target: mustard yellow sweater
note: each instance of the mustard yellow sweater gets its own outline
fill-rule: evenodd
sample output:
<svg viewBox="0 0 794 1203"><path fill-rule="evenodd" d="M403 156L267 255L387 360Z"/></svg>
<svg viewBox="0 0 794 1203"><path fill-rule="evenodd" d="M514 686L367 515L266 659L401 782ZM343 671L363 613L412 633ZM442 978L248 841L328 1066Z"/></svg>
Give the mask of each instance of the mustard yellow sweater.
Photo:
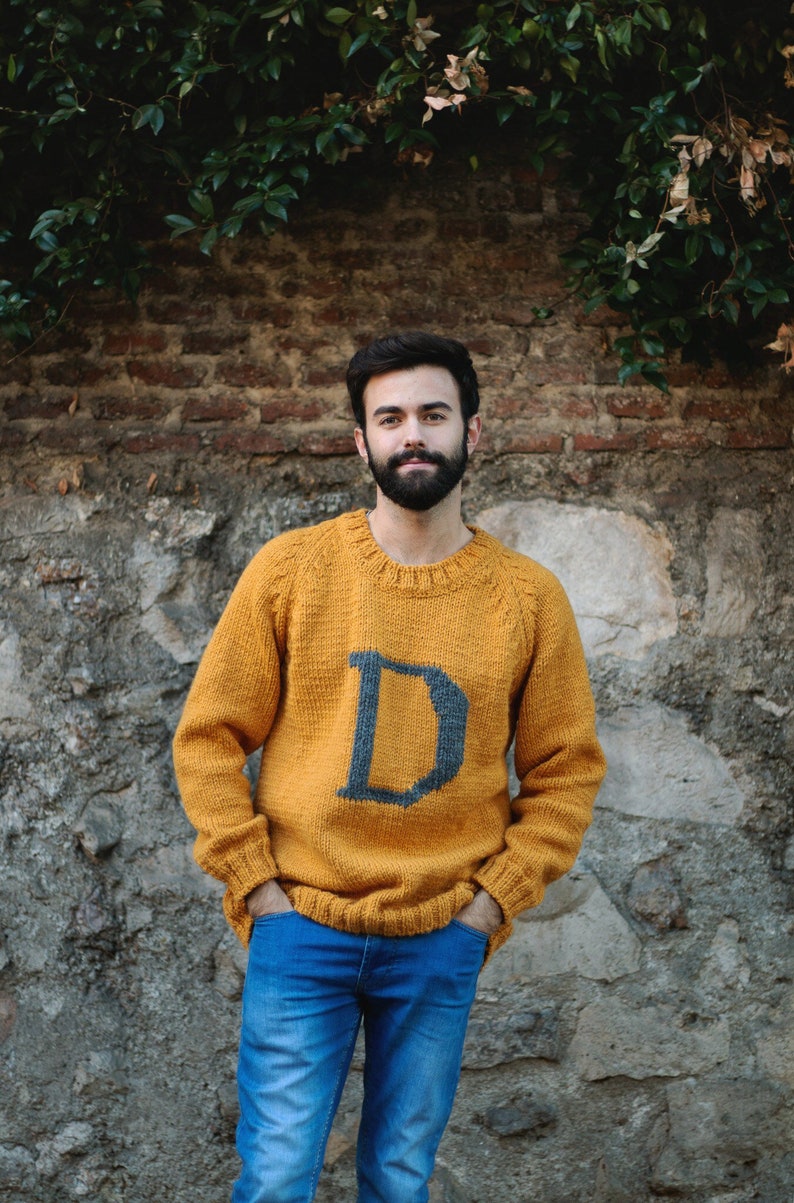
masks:
<svg viewBox="0 0 794 1203"><path fill-rule="evenodd" d="M228 885L223 908L244 944L252 929L244 898L256 885L275 876L299 913L341 930L401 936L442 927L483 886L500 904L506 921L490 942L491 951L509 935L511 917L541 901L545 886L572 867L605 769L594 731L593 702L574 618L561 586L549 572L477 528L465 548L435 565L403 566L385 556L372 537L363 510L276 537L253 558L236 586L199 666L173 743L177 776L187 814L199 833L194 850L198 864ZM243 771L247 755L265 744L254 796ZM509 799L506 754L514 734L519 795Z"/></svg>

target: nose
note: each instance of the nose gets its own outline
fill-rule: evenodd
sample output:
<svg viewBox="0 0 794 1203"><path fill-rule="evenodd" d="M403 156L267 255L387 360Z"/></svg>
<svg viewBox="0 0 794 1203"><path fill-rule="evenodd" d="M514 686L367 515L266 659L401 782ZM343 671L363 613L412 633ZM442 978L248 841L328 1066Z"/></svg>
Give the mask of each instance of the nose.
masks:
<svg viewBox="0 0 794 1203"><path fill-rule="evenodd" d="M417 418L410 418L406 423L403 435L403 439L405 447L413 447L424 446L423 430Z"/></svg>

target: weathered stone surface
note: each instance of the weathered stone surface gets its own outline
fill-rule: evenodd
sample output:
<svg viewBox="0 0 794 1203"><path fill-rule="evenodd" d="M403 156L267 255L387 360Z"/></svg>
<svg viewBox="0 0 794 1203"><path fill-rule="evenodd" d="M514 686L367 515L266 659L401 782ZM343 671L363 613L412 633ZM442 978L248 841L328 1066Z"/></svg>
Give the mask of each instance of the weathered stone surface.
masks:
<svg viewBox="0 0 794 1203"><path fill-rule="evenodd" d="M688 1081L667 1085L668 1127L660 1153L652 1171L651 1184L657 1191L667 1193L721 1186L735 1186L751 1177L759 1155L759 1146L777 1147L781 1154L790 1149L790 1132L781 1113L783 1099L780 1090L761 1080L746 1079L709 1082Z"/></svg>
<svg viewBox="0 0 794 1203"><path fill-rule="evenodd" d="M540 501L506 503L481 512L477 523L510 546L540 562L558 576L570 597L587 653L592 656L608 654L639 660L658 642L676 633L677 625L676 607L668 570L673 551L667 536L632 515L600 508Z"/></svg>
<svg viewBox="0 0 794 1203"><path fill-rule="evenodd" d="M548 1006L527 1006L524 999L522 1008L510 1007L508 1011L503 1000L497 1003L482 1000L475 1003L464 1046L463 1067L469 1069L481 1069L504 1064L524 1058L541 1058L555 1062L559 1057L559 1024L556 1009Z"/></svg>
<svg viewBox="0 0 794 1203"><path fill-rule="evenodd" d="M122 836L122 822L116 806L111 802L94 798L83 812L74 829L81 846L91 857L104 857L115 848Z"/></svg>
<svg viewBox="0 0 794 1203"><path fill-rule="evenodd" d="M753 511L722 508L716 512L709 525L706 537L707 591L703 619L703 631L706 635L726 638L741 636L747 630L760 602L760 589L764 571L759 516Z"/></svg>
<svg viewBox="0 0 794 1203"><path fill-rule="evenodd" d="M213 952L213 982L216 988L225 998L237 1000L241 997L247 963L247 953L235 936L230 932L224 934L224 938Z"/></svg>
<svg viewBox="0 0 794 1203"><path fill-rule="evenodd" d="M36 1170L44 1178L53 1177L58 1171L63 1159L87 1152L95 1136L94 1130L91 1124L86 1122L72 1122L60 1129L55 1136L38 1144L38 1157L36 1163Z"/></svg>
<svg viewBox="0 0 794 1203"><path fill-rule="evenodd" d="M669 709L653 704L623 709L600 724L599 733L609 765L607 776L597 799L597 805L641 817L709 823L732 823L740 816L744 798L724 761L700 739L690 733L683 718Z"/></svg>
<svg viewBox="0 0 794 1203"><path fill-rule="evenodd" d="M518 916L513 935L503 951L485 970L484 979L487 984L515 976L531 981L550 976L575 973L591 980L612 981L637 971L642 943L601 887L595 875L577 868L566 877L550 885L540 906Z"/></svg>
<svg viewBox="0 0 794 1203"><path fill-rule="evenodd" d="M758 1067L772 1079L785 1085L790 1088L794 1088L794 997L789 989L782 1004L769 1014L768 1018L760 1025L757 1040Z"/></svg>
<svg viewBox="0 0 794 1203"><path fill-rule="evenodd" d="M588 1081L623 1076L640 1080L653 1077L672 1077L711 1070L728 1059L730 1036L729 1025L724 1019L683 1014L668 1006L630 1006L615 997L588 1005L581 1012L569 1052L582 1076Z"/></svg>
<svg viewBox="0 0 794 1203"><path fill-rule="evenodd" d="M639 919L660 931L687 927L684 905L668 861L661 858L641 866L634 875L628 894L628 904L633 914Z"/></svg>
<svg viewBox="0 0 794 1203"><path fill-rule="evenodd" d="M484 1114L483 1119L484 1125L501 1137L526 1136L537 1138L543 1135L556 1124L558 1115L556 1107L549 1102L530 1097L526 1098L514 1098L501 1105L489 1108Z"/></svg>
<svg viewBox="0 0 794 1203"><path fill-rule="evenodd" d="M17 1007L15 998L9 994L4 993L0 993L0 1044L7 1040L13 1029L16 1017Z"/></svg>
<svg viewBox="0 0 794 1203"><path fill-rule="evenodd" d="M77 1067L72 1087L73 1093L79 1097L93 1099L110 1098L125 1092L127 1085L127 1079L120 1050L104 1049L91 1051L88 1055Z"/></svg>
<svg viewBox="0 0 794 1203"><path fill-rule="evenodd" d="M169 550L175 550L195 552L212 533L218 522L218 515L196 507L187 508L176 504L169 497L156 497L149 500L144 513L144 519L150 526L150 539Z"/></svg>
<svg viewBox="0 0 794 1203"><path fill-rule="evenodd" d="M159 891L164 891L183 898L203 897L209 895L220 896L223 892L223 885L203 872L196 863L192 851L193 845L191 841L161 848L136 862L132 869L132 874L136 880L139 891L145 895L155 894Z"/></svg>
<svg viewBox="0 0 794 1203"><path fill-rule="evenodd" d="M738 923L731 919L727 919L719 924L701 970L701 980L713 991L723 992L744 989L750 982L750 967L744 941Z"/></svg>
<svg viewBox="0 0 794 1203"><path fill-rule="evenodd" d="M472 1195L466 1189L452 1172L447 1167L438 1164L429 1185L429 1203L474 1203Z"/></svg>
<svg viewBox="0 0 794 1203"><path fill-rule="evenodd" d="M27 718L31 712L31 702L25 685L19 633L0 625L0 724L7 719Z"/></svg>

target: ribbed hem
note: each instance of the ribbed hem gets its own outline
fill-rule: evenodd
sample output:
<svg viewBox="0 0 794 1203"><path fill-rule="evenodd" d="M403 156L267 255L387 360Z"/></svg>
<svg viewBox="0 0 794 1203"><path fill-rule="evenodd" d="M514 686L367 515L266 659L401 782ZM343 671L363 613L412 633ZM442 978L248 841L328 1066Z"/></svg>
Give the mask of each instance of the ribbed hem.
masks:
<svg viewBox="0 0 794 1203"><path fill-rule="evenodd" d="M285 887L294 908L305 916L332 928L356 934L381 935L389 937L407 936L425 933L447 926L454 915L471 901L474 891L472 885L460 883L442 895L417 903L409 903L389 909L381 907L376 896L352 900L306 886Z"/></svg>
<svg viewBox="0 0 794 1203"><path fill-rule="evenodd" d="M495 857L474 875L475 882L494 898L501 908L506 921L523 911L539 904L544 894L544 887L541 881L525 872L507 870L502 857Z"/></svg>
<svg viewBox="0 0 794 1203"><path fill-rule="evenodd" d="M364 509L342 515L337 521L342 537L340 541L345 553L354 557L361 570L382 589L409 593L418 596L431 596L448 593L464 587L471 587L473 579L487 579L489 566L493 560L493 550L496 540L480 528L469 527L474 536L464 547L451 556L435 563L423 565L403 565L392 559L383 552L372 535Z"/></svg>

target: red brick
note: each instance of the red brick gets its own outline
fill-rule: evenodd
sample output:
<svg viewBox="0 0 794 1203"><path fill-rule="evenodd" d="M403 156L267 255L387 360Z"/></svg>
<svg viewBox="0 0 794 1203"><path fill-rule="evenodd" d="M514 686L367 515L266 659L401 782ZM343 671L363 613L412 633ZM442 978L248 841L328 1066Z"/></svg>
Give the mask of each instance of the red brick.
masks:
<svg viewBox="0 0 794 1203"><path fill-rule="evenodd" d="M616 433L609 435L600 435L592 434L575 434L574 439L574 450L588 452L633 451L638 450L638 435L631 433Z"/></svg>
<svg viewBox="0 0 794 1203"><path fill-rule="evenodd" d="M236 320L261 325L284 328L289 326L293 323L294 315L290 307L273 305L253 300L247 300L232 303L231 308L232 315Z"/></svg>
<svg viewBox="0 0 794 1203"><path fill-rule="evenodd" d="M92 408L96 417L100 420L118 420L135 419L139 421L155 420L164 416L169 411L169 406L164 402L147 394L134 396L128 395L104 398L94 401Z"/></svg>
<svg viewBox="0 0 794 1203"><path fill-rule="evenodd" d="M304 382L311 387L344 387L346 365L340 365L334 368L325 368L319 367L306 369L304 376Z"/></svg>
<svg viewBox="0 0 794 1203"><path fill-rule="evenodd" d="M588 372L576 361L563 362L533 361L527 368L521 379L529 385L540 386L551 384L584 384L588 382Z"/></svg>
<svg viewBox="0 0 794 1203"><path fill-rule="evenodd" d="M35 394L6 400L4 410L6 418L10 420L34 418L51 420L66 417L72 401L72 397L64 398L56 398Z"/></svg>
<svg viewBox="0 0 794 1203"><path fill-rule="evenodd" d="M706 433L679 427L661 430L657 429L649 430L645 435L646 445L649 450L699 450L712 446L715 440Z"/></svg>
<svg viewBox="0 0 794 1203"><path fill-rule="evenodd" d="M588 314L585 313L583 308L578 308L570 315L570 319L576 327L592 327L596 328L615 327L625 330L624 320L623 316L605 304L602 304Z"/></svg>
<svg viewBox="0 0 794 1203"><path fill-rule="evenodd" d="M315 321L323 325L350 325L356 320L352 312L341 307L329 306L318 312L315 317Z"/></svg>
<svg viewBox="0 0 794 1203"><path fill-rule="evenodd" d="M209 302L188 302L181 300L164 302L152 302L147 305L147 311L151 319L160 324L185 324L196 321L207 321L213 319L215 310L213 303Z"/></svg>
<svg viewBox="0 0 794 1203"><path fill-rule="evenodd" d="M182 342L183 353L217 355L236 348L248 341L248 331L242 331L205 330L203 331L192 331L184 335Z"/></svg>
<svg viewBox="0 0 794 1203"><path fill-rule="evenodd" d="M516 454L557 453L561 452L563 448L563 438L559 435L518 435L509 440L502 442L498 449L502 454Z"/></svg>
<svg viewBox="0 0 794 1203"><path fill-rule="evenodd" d="M288 398L266 402L260 406L261 422L270 423L292 418L303 420L313 420L326 416L328 407L319 401L309 403L305 403L296 398Z"/></svg>
<svg viewBox="0 0 794 1203"><path fill-rule="evenodd" d="M495 340L484 336L466 338L466 345L468 350L473 354L489 357L500 354L502 349Z"/></svg>
<svg viewBox="0 0 794 1203"><path fill-rule="evenodd" d="M178 389L198 387L207 375L207 369L199 365L190 365L179 362L150 361L134 360L127 364L130 377L140 380L147 385Z"/></svg>
<svg viewBox="0 0 794 1203"><path fill-rule="evenodd" d="M276 346L280 351L285 352L296 350L307 356L315 355L321 349L333 345L331 338L295 335L289 335L278 337L276 341Z"/></svg>
<svg viewBox="0 0 794 1203"><path fill-rule="evenodd" d="M701 384L702 376L701 369L694 363L664 365L664 373L670 387L683 387Z"/></svg>
<svg viewBox="0 0 794 1203"><path fill-rule="evenodd" d="M504 273L509 272L526 273L532 266L532 254L528 246L526 250L512 251L507 248L503 250L493 249L486 252L483 258L482 266L488 273ZM538 304L533 299L529 304ZM537 320L534 314L532 320Z"/></svg>
<svg viewBox="0 0 794 1203"><path fill-rule="evenodd" d="M137 323L140 319L140 310L134 303L123 301L109 301L101 294L93 294L86 291L81 296L80 300L70 309L71 329L62 329L47 334L46 350L55 349L69 349L75 342L74 331L86 326L98 324L109 325L113 324L122 325ZM48 341L53 338L53 345ZM80 347L82 351L88 347Z"/></svg>
<svg viewBox="0 0 794 1203"><path fill-rule="evenodd" d="M155 331L145 332L132 331L126 332L120 331L107 334L103 344L103 352L108 355L119 356L135 354L142 352L163 352L168 344L164 334Z"/></svg>
<svg viewBox="0 0 794 1203"><path fill-rule="evenodd" d="M323 435L317 433L303 436L297 448L301 454L324 456L343 455L356 453L356 447L352 435L346 436Z"/></svg>
<svg viewBox="0 0 794 1203"><path fill-rule="evenodd" d="M285 453L289 448L282 440L260 431L251 431L236 433L226 433L215 438L213 442L214 448L222 452L230 451L248 455L265 455Z"/></svg>
<svg viewBox="0 0 794 1203"><path fill-rule="evenodd" d="M724 397L708 397L689 402L684 409L683 416L685 420L696 419L705 419L709 421L728 422L747 417L750 403L734 397L730 398Z"/></svg>
<svg viewBox="0 0 794 1203"><path fill-rule="evenodd" d="M703 373L701 378L704 386L711 389L719 389L736 387L741 378L742 373L734 373L722 366L715 366L709 368Z"/></svg>
<svg viewBox="0 0 794 1203"><path fill-rule="evenodd" d="M71 355L87 353L91 348L91 341L88 335L81 330L76 319L63 326L59 326L43 334L36 345L36 354L43 355L63 351ZM92 322L96 321L97 315L93 312L90 316ZM74 309L71 313L74 319Z"/></svg>
<svg viewBox="0 0 794 1203"><path fill-rule="evenodd" d="M237 387L266 388L285 387L289 385L289 377L286 372L269 365L247 361L221 363L216 368L216 379L223 383Z"/></svg>
<svg viewBox="0 0 794 1203"><path fill-rule="evenodd" d="M35 441L46 447L52 448L58 452L78 452L82 453L96 451L98 443L103 444L104 440L97 437L96 427L92 424L71 424L67 426L59 425L43 428L35 437Z"/></svg>
<svg viewBox="0 0 794 1203"><path fill-rule="evenodd" d="M565 418L578 418L591 419L595 417L596 409L593 402L584 398L573 398L556 407L558 413Z"/></svg>
<svg viewBox="0 0 794 1203"><path fill-rule="evenodd" d="M22 430L13 430L6 427L0 427L0 450L12 450L22 446L28 441L34 436L26 435Z"/></svg>
<svg viewBox="0 0 794 1203"><path fill-rule="evenodd" d="M650 395L632 394L607 396L607 402L606 406L608 413L616 417L654 419L670 416L671 408L671 400L656 392Z"/></svg>
<svg viewBox="0 0 794 1203"><path fill-rule="evenodd" d="M0 351L0 385L13 385L17 387L23 387L31 381L32 369L31 358L29 354L13 355L11 346ZM10 357L5 360L1 357L6 355Z"/></svg>
<svg viewBox="0 0 794 1203"><path fill-rule="evenodd" d="M791 444L791 437L788 431L781 429L747 429L729 431L724 441L724 445L730 448L739 450L778 449L788 448Z"/></svg>
<svg viewBox="0 0 794 1203"><path fill-rule="evenodd" d="M190 398L183 409L183 420L188 421L204 422L225 421L233 421L245 417L250 410L245 401L237 397L229 396Z"/></svg>
<svg viewBox="0 0 794 1203"><path fill-rule="evenodd" d="M505 325L522 327L531 326L539 322L533 308L539 307L537 301L521 298L505 299L496 305L492 315L494 320Z"/></svg>
<svg viewBox="0 0 794 1203"><path fill-rule="evenodd" d="M122 439L121 444L124 451L133 454L143 454L161 451L194 454L199 451L201 444L198 434L174 434L162 432L163 433L145 433L130 435Z"/></svg>
<svg viewBox="0 0 794 1203"><path fill-rule="evenodd" d="M94 385L108 378L113 379L117 374L117 369L114 364L109 370L107 366L97 363L91 363L84 360L70 359L70 360L48 365L45 370L45 376L50 384L74 388Z"/></svg>
<svg viewBox="0 0 794 1203"><path fill-rule="evenodd" d="M550 402L531 394L518 397L495 397L487 402L487 413L489 417L506 418L513 416L544 416L550 412Z"/></svg>

